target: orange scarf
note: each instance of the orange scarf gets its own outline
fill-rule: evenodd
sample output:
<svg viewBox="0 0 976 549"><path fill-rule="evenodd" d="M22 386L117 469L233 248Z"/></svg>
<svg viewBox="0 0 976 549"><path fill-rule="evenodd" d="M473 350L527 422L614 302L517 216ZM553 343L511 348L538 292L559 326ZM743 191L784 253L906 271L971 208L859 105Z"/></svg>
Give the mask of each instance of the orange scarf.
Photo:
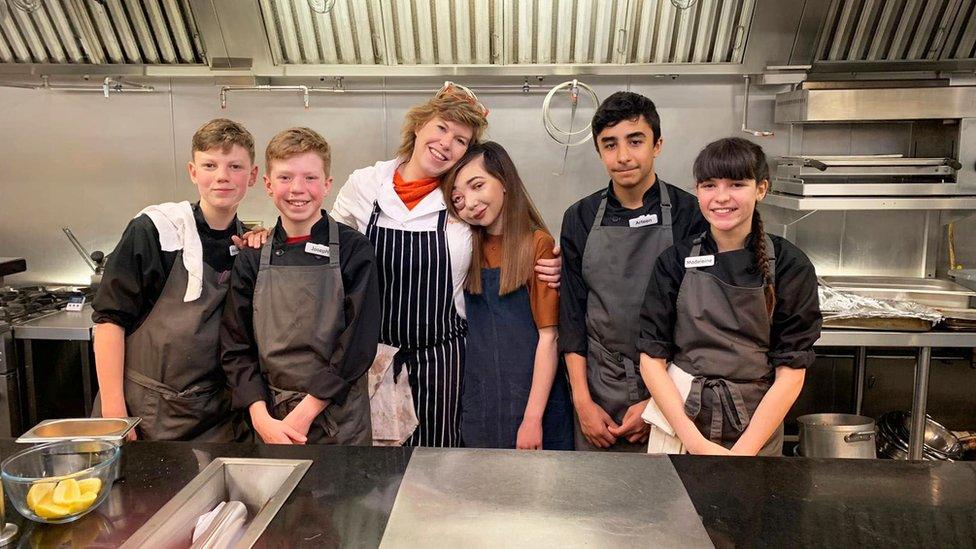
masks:
<svg viewBox="0 0 976 549"><path fill-rule="evenodd" d="M393 180L395 192L410 211L425 197L437 188L440 182L439 178L425 178L409 181L404 180L399 171L395 171Z"/></svg>

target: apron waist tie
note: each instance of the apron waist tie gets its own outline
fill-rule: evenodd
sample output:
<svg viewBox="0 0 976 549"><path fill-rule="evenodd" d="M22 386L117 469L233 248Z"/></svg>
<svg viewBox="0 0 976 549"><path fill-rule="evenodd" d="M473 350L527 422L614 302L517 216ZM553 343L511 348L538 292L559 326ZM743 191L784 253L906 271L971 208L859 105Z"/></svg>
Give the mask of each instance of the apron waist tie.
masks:
<svg viewBox="0 0 976 549"><path fill-rule="evenodd" d="M684 409L689 418L695 419L701 412L702 394L705 389L710 389L712 393L712 413L709 437L713 441L722 439L724 419L727 419L735 430L741 433L746 429L750 420L743 398L736 384L725 379L713 378L708 378L701 376L695 376L692 385L691 390L685 403Z"/></svg>
<svg viewBox="0 0 976 549"><path fill-rule="evenodd" d="M303 399L307 393L279 388L269 383L266 384L270 390L272 398L272 406L277 406L291 401L295 399Z"/></svg>
<svg viewBox="0 0 976 549"><path fill-rule="evenodd" d="M184 390L180 391L160 381L154 379L140 372L133 370L124 370L124 378L147 389L167 396L188 398L205 395L214 392L225 384L224 383L215 381L199 383L194 384Z"/></svg>
<svg viewBox="0 0 976 549"><path fill-rule="evenodd" d="M605 346L592 336L588 336L588 344L591 345L607 359L620 365L624 369L627 385L629 402L636 403L646 399L648 397L644 395L646 389L640 376L639 367L639 363L635 362L631 357L623 353L612 351Z"/></svg>

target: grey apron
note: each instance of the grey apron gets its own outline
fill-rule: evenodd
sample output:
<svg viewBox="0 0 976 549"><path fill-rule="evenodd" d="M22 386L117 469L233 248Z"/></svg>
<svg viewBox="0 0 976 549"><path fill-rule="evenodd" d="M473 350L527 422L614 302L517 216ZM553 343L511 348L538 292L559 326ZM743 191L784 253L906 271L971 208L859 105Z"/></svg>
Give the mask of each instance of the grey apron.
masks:
<svg viewBox="0 0 976 549"><path fill-rule="evenodd" d="M583 278L589 288L586 319L588 337L587 380L593 401L600 406L619 424L630 406L650 397L638 372L639 356L636 345L639 332L639 315L646 287L658 256L673 243L671 205L664 183L658 180L655 184L660 194L661 218L656 224L639 227L602 225L607 203L607 192L603 195L586 242L582 265ZM616 451L646 452L646 443L633 444L621 438L609 450ZM581 450L598 450L583 435L576 420L576 449Z"/></svg>
<svg viewBox="0 0 976 549"><path fill-rule="evenodd" d="M329 218L329 257L315 256L322 259L323 265L305 266L272 265L270 259L274 234L262 248L253 301L253 322L261 372L271 392L270 414L277 419L283 419L306 395L305 389L311 385L311 380L330 360L340 334L345 328L344 292L339 262L339 246L338 227L334 219ZM370 445L372 441L370 413L367 385L368 375L364 375L354 382L343 404L330 403L312 424L307 435L309 443L352 445Z"/></svg>
<svg viewBox="0 0 976 549"><path fill-rule="evenodd" d="M678 350L673 360L674 364L694 377L691 391L685 403L685 411L706 438L730 449L745 429L760 402L772 384L774 372L767 355L770 342L770 320L767 312L763 287L744 287L730 285L697 268L687 268L678 293L676 309L675 343ZM781 425L758 454L782 456L783 429ZM764 242L771 274L776 272L773 243L767 234ZM700 254L704 234L695 241L690 258Z"/></svg>
<svg viewBox="0 0 976 549"><path fill-rule="evenodd" d="M229 271L219 274L204 262L202 291L200 297L190 302L183 302L188 279L181 250L177 255L162 292L146 319L133 333L126 337L123 387L128 414L143 418L137 429L138 436L145 440L171 440L217 442L247 441L250 433L239 412L232 411L230 391L219 361L219 327L224 301L229 285ZM101 416L100 397L96 397L92 416Z"/></svg>

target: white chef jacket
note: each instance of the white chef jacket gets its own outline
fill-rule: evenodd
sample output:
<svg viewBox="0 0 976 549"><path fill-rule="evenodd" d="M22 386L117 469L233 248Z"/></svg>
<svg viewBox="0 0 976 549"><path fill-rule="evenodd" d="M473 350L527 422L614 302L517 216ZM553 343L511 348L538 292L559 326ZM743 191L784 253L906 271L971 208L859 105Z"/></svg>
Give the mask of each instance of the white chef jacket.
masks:
<svg viewBox="0 0 976 549"><path fill-rule="evenodd" d="M374 165L354 171L339 190L330 215L337 220L357 228L365 234L373 209L374 200L379 204L380 212L376 223L379 227L411 231L430 231L436 229L440 211L447 209L442 192L436 189L423 198L412 210L408 209L394 189L393 177L396 169L405 160L399 159L378 162ZM451 261L454 303L459 315L465 319L463 291L472 253L472 239L470 226L449 214L445 231Z"/></svg>

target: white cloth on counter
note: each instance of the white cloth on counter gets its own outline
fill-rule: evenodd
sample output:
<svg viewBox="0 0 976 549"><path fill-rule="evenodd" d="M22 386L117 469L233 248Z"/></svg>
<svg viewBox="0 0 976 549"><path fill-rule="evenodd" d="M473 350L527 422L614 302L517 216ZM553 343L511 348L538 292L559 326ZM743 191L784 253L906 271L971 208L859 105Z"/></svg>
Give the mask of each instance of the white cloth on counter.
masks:
<svg viewBox="0 0 976 549"><path fill-rule="evenodd" d="M183 264L188 274L188 280L183 302L191 302L197 299L202 295L203 276L203 253L201 240L197 228L192 206L187 200L179 203L164 203L147 207L138 213L136 217L146 214L151 219L159 234L161 249L165 252L182 250L182 256Z"/></svg>
<svg viewBox="0 0 976 549"><path fill-rule="evenodd" d="M671 425L652 397L641 416L644 422L651 425L648 447L648 453L657 454L676 454L685 453L684 447ZM694 377L672 363L668 365L667 373L678 390L682 402L686 401L691 390Z"/></svg>
<svg viewBox="0 0 976 549"><path fill-rule="evenodd" d="M380 213L376 223L377 227L411 231L436 231L440 212L447 209L442 192L436 189L423 198L413 209L408 209L396 193L393 182L394 172L404 160L394 159L378 162L374 165L354 171L339 190L330 215L336 220L354 227L364 234L372 214L374 201L379 205ZM451 261L454 305L460 316L466 319L463 290L472 253L471 230L467 224L450 215L447 219L445 233Z"/></svg>
<svg viewBox="0 0 976 549"><path fill-rule="evenodd" d="M227 503L226 501L221 501L215 508L210 511L199 516L196 522L192 536L192 542L196 542L199 538L209 527L217 516Z"/></svg>
<svg viewBox="0 0 976 549"><path fill-rule="evenodd" d="M394 379L393 359L400 349L380 343L374 360L368 373L368 391L370 399L373 445L378 446L401 446L411 436L419 424L414 407L412 393L408 381L407 364L403 365L399 375Z"/></svg>

